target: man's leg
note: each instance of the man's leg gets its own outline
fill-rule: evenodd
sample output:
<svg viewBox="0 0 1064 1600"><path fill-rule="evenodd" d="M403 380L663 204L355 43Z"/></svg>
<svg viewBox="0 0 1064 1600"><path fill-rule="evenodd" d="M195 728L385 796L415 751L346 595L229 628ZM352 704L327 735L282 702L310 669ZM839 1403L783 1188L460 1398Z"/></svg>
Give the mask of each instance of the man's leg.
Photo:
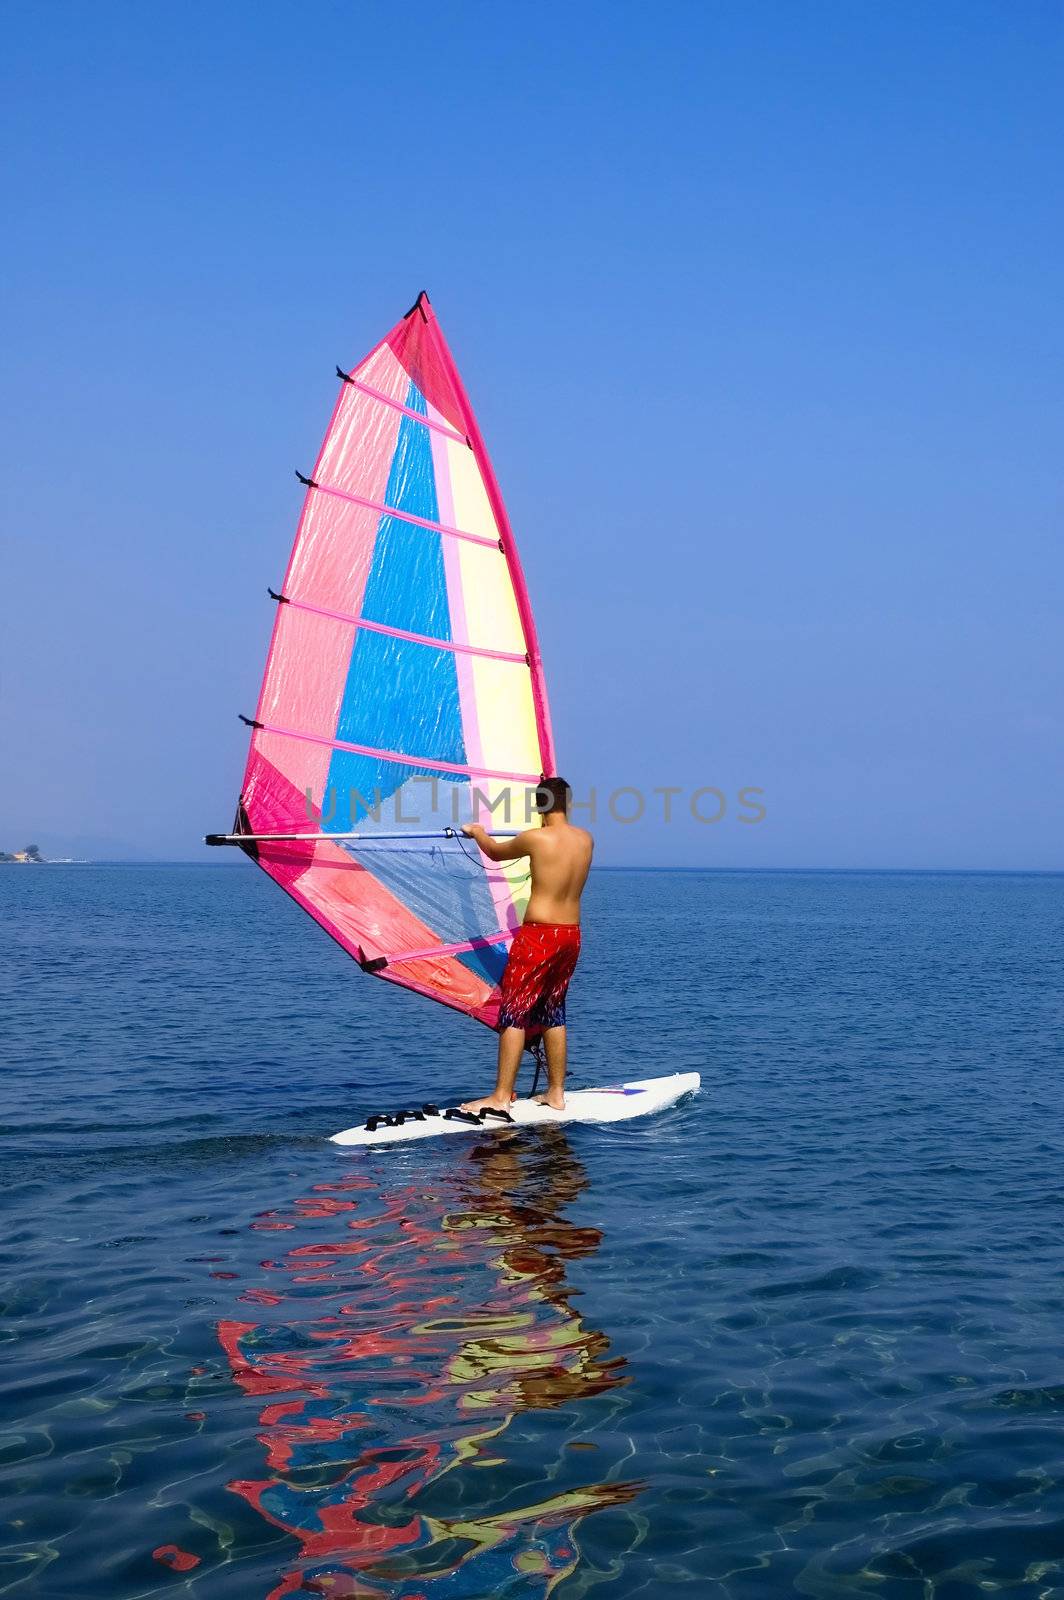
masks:
<svg viewBox="0 0 1064 1600"><path fill-rule="evenodd" d="M508 1111L511 1105L525 1039L525 1030L517 1027L507 1027L499 1033L497 1080L494 1091L488 1096L462 1104L460 1109L475 1113L487 1108ZM564 1076L564 1050L563 1046L563 1072Z"/></svg>
<svg viewBox="0 0 1064 1600"><path fill-rule="evenodd" d="M562 1025L544 1028L543 1035L547 1064L548 1085L546 1095L539 1097L539 1102L557 1110L565 1109L564 1087L567 1059L566 1026Z"/></svg>

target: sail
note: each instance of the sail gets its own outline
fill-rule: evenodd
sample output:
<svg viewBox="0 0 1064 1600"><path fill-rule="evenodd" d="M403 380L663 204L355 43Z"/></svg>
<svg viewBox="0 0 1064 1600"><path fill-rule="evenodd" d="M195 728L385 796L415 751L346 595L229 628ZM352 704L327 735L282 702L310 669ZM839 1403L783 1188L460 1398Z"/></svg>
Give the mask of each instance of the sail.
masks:
<svg viewBox="0 0 1064 1600"><path fill-rule="evenodd" d="M529 825L528 794L554 766L547 696L530 604L505 509L472 409L428 299L425 295L357 367L343 374L335 409L311 474L276 616L238 809L237 833L253 836L244 846L262 868L369 972L496 1026L499 978L528 896L528 861L492 864L456 830L462 821L479 820L493 832Z"/></svg>

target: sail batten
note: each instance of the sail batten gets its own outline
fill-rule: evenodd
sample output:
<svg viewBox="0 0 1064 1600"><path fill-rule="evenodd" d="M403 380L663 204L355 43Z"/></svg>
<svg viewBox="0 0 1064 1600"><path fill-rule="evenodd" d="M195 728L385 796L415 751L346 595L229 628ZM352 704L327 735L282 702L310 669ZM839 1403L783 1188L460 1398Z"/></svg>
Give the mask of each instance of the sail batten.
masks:
<svg viewBox="0 0 1064 1600"><path fill-rule="evenodd" d="M416 515L397 507L381 503L322 482L314 480L307 484L308 492L334 496L374 511L382 515L389 515L430 531L488 546L499 545L499 540L482 536L473 532Z"/></svg>
<svg viewBox="0 0 1064 1600"><path fill-rule="evenodd" d="M410 417L427 428L434 429L451 438L470 447L469 441L454 429L428 416L423 416L390 396L381 392L345 373L338 366L337 375L342 377L345 382L357 388L364 394Z"/></svg>
<svg viewBox="0 0 1064 1600"><path fill-rule="evenodd" d="M425 296L342 380L324 440L311 474L276 612L234 832L212 842L236 842L369 973L496 1026L499 977L528 896L528 862L491 863L456 827L474 819L503 834L529 822L529 791L555 767L547 697L531 606L502 498L466 390Z"/></svg>
<svg viewBox="0 0 1064 1600"><path fill-rule="evenodd" d="M452 775L491 778L535 786L541 774L506 771L436 760L430 757L383 749L343 740L334 739L302 730L283 728L267 723L257 723L261 731L283 738L309 741L337 751L353 753L384 762L404 765L420 769L425 768Z"/></svg>
<svg viewBox="0 0 1064 1600"><path fill-rule="evenodd" d="M514 937L514 929L498 931L494 934L444 945L440 945L424 950L393 953L385 959L391 965L422 960L443 955L452 955L476 949L480 949L508 942Z"/></svg>
<svg viewBox="0 0 1064 1600"><path fill-rule="evenodd" d="M495 650L485 646L438 638L388 626L362 617L355 617L314 605L291 596L281 595L278 599L305 611L359 628L377 632L440 649L517 663L527 667L529 663L527 654Z"/></svg>

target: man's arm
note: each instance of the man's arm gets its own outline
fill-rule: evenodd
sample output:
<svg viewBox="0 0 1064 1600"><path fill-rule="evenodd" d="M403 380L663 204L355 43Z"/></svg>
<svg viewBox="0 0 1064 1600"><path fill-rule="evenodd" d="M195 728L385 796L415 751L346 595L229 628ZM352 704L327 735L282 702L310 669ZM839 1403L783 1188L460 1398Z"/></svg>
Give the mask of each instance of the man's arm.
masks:
<svg viewBox="0 0 1064 1600"><path fill-rule="evenodd" d="M473 839L484 853L492 860L497 862L518 859L530 855L530 842L534 830L529 830L514 837L495 840L480 824L469 824L462 827L463 834Z"/></svg>

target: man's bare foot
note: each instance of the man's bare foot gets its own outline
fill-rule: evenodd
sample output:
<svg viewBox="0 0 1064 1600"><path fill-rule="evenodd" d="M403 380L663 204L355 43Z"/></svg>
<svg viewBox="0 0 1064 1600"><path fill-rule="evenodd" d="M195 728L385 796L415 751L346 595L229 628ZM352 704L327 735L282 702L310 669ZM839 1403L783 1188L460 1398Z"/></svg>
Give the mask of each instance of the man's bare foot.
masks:
<svg viewBox="0 0 1064 1600"><path fill-rule="evenodd" d="M561 1111L565 1109L565 1099L563 1093L554 1094L548 1093L544 1095L537 1097L536 1103L548 1107L557 1111Z"/></svg>
<svg viewBox="0 0 1064 1600"><path fill-rule="evenodd" d="M511 1101L506 1097L502 1097L495 1094L462 1103L459 1108L464 1112L477 1114L486 1109L508 1112Z"/></svg>

